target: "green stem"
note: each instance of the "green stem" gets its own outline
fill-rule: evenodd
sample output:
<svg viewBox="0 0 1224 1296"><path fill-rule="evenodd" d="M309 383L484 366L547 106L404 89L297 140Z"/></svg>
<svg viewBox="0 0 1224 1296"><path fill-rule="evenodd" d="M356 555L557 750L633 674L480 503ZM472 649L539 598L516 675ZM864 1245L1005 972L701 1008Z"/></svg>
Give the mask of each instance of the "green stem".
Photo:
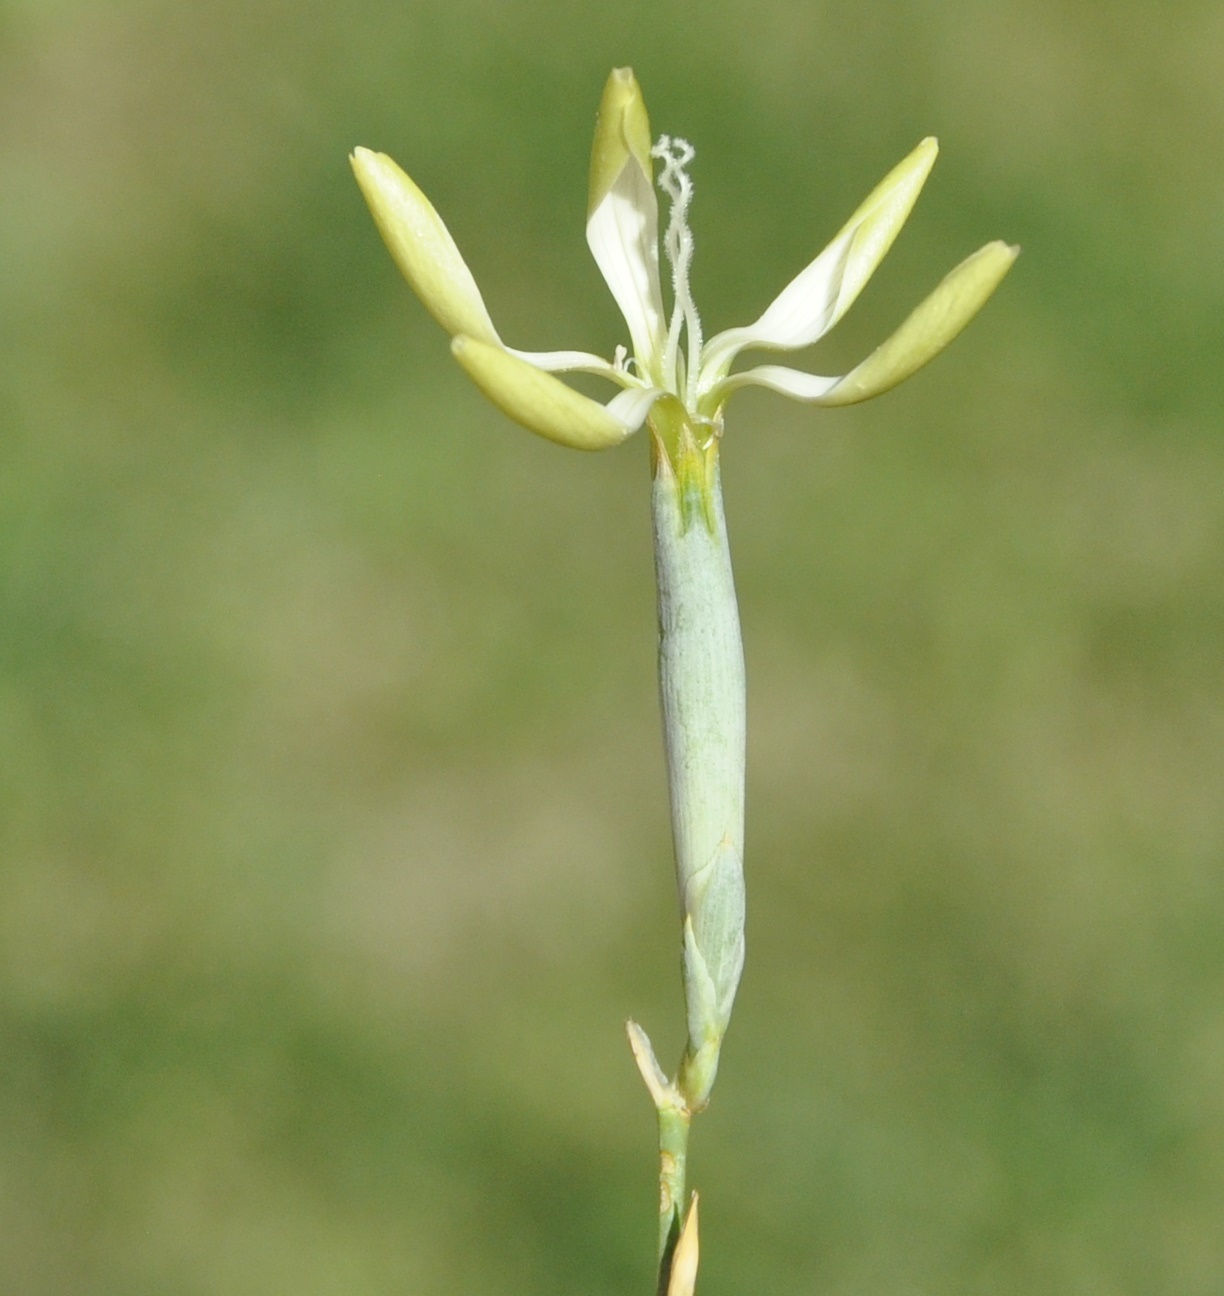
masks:
<svg viewBox="0 0 1224 1296"><path fill-rule="evenodd" d="M658 591L660 696L683 939L683 976L687 1026L687 1044L674 1082L660 1068L647 1036L636 1023L628 1022L629 1041L658 1115L660 1162L658 1296L667 1296L687 1208L686 1165L691 1120L708 1102L743 963L744 939L743 831L744 827L745 691L743 653L721 495L717 440L708 427L695 428L679 401L659 401L652 416L652 509ZM696 1265L695 1215L692 1254L684 1259L690 1288Z"/></svg>
<svg viewBox="0 0 1224 1296"><path fill-rule="evenodd" d="M665 1105L658 1110L660 1161L660 1194L659 1255L661 1276L668 1270L671 1255L682 1225L686 1198L686 1165L691 1116L685 1109Z"/></svg>
<svg viewBox="0 0 1224 1296"><path fill-rule="evenodd" d="M668 1080L658 1063L648 1037L639 1025L632 1021L626 1023L629 1042L644 1082L656 1107L659 1135L659 1294L666 1296L673 1254L683 1226L686 1203L686 1170L688 1141L692 1114L675 1084Z"/></svg>

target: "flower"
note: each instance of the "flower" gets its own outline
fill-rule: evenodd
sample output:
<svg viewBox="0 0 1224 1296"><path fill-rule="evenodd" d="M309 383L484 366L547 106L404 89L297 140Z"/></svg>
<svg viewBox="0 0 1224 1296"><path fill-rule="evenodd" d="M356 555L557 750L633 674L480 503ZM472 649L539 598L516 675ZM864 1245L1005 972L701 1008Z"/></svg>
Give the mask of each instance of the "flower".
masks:
<svg viewBox="0 0 1224 1296"><path fill-rule="evenodd" d="M731 372L741 351L793 351L823 338L849 309L900 231L936 158L937 143L928 137L882 180L827 247L787 285L755 322L705 339L688 280L694 245L688 219L693 184L686 170L694 151L686 141L663 136L654 146L642 94L630 68L613 70L600 105L591 158L587 242L627 325L632 351L620 347L611 361L579 350L530 353L505 346L492 322L478 288L442 219L414 182L387 156L358 147L351 159L356 176L389 250L418 296L451 337L454 356L489 399L511 418L542 436L576 448L601 449L620 443L651 417L709 431L704 441L721 436L724 402L739 388L755 384L820 407L851 404L878 395L905 379L940 352L976 314L1009 270L1019 250L998 241L987 244L951 271L890 338L847 374L830 378L772 364ZM552 375L580 371L605 376L622 389L605 405L576 391ZM671 272L672 311L665 312L660 276L659 217L654 171L656 158L662 163L658 183L671 202L663 249Z"/></svg>

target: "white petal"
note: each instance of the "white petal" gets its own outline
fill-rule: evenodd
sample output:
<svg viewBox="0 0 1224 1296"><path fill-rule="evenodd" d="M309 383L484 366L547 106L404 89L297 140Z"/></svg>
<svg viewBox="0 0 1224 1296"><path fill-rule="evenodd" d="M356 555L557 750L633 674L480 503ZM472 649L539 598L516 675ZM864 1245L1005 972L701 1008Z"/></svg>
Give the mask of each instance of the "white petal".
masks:
<svg viewBox="0 0 1224 1296"><path fill-rule="evenodd" d="M658 204L654 190L650 124L639 85L630 68L614 68L605 85L597 117L592 149L588 201L587 241L591 251L626 321L634 353L643 373L658 379L656 358L661 351L664 326L658 255Z"/></svg>
<svg viewBox="0 0 1224 1296"><path fill-rule="evenodd" d="M652 374L661 351L664 328L658 257L657 199L650 179L644 175L634 159L630 157L613 187L593 211L587 223L587 241L593 256L628 326L633 351L644 371Z"/></svg>
<svg viewBox="0 0 1224 1296"><path fill-rule="evenodd" d="M658 253L658 205L651 177L643 171L637 159L630 153L615 182L592 210L586 228L588 246L628 325L633 352L645 372L653 373L661 349L664 329Z"/></svg>
<svg viewBox="0 0 1224 1296"><path fill-rule="evenodd" d="M797 276L753 325L724 331L710 340L703 355L703 383L720 378L743 348L755 346L777 349L795 349L815 341L832 327L839 285L843 281L850 250L850 239L840 236Z"/></svg>
<svg viewBox="0 0 1224 1296"><path fill-rule="evenodd" d="M631 432L638 430L645 421L650 410L655 402L668 394L662 388L632 388L619 393L604 407Z"/></svg>
<svg viewBox="0 0 1224 1296"><path fill-rule="evenodd" d="M722 378L738 351L751 346L790 350L808 346L829 331L851 306L891 246L913 206L938 153L935 139L927 138L876 187L824 251L792 280L754 324L719 334L708 343L703 360L703 386Z"/></svg>

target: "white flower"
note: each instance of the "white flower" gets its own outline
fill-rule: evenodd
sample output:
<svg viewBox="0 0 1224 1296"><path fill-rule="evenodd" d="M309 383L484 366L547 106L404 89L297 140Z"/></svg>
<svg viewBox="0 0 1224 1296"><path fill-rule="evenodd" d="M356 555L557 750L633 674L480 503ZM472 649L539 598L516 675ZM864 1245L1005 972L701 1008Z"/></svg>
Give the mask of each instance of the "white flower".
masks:
<svg viewBox="0 0 1224 1296"><path fill-rule="evenodd" d="M693 188L686 169L694 151L685 141L664 136L653 146L644 100L630 68L613 70L600 105L591 162L587 242L627 325L633 353L620 347L612 361L581 351L528 353L505 346L491 320L476 283L441 218L421 191L389 157L359 148L351 157L355 173L387 246L421 300L451 337L453 354L484 393L508 416L540 435L576 448L597 449L617 444L644 424L655 406L714 436L721 434L723 405L735 389L756 384L805 402L826 406L850 404L884 392L928 362L962 330L1006 275L1019 249L991 242L956 267L886 342L846 375L825 377L773 364L731 372L739 353L751 349L790 351L806 347L826 334L851 307L907 218L936 157L937 143L928 137L877 186L824 251L788 284L754 323L704 338L688 281L694 243L687 219ZM673 307L668 318L661 289L654 159L662 160L659 184L671 201L663 247L671 273ZM577 370L606 377L623 389L606 404L590 399L551 375Z"/></svg>

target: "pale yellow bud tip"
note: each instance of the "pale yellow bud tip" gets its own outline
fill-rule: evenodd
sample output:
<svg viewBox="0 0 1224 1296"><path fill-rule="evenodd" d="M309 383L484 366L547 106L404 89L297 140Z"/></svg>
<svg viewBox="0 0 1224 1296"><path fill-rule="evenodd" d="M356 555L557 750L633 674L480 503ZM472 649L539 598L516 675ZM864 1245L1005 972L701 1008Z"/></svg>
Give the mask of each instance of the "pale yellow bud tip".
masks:
<svg viewBox="0 0 1224 1296"><path fill-rule="evenodd" d="M590 170L588 215L594 211L613 187L626 164L633 158L647 178L653 175L651 130L642 92L630 67L613 69L605 86L597 116Z"/></svg>
<svg viewBox="0 0 1224 1296"><path fill-rule="evenodd" d="M698 1220L698 1194L694 1191L684 1225L672 1256L667 1296L693 1296L698 1269L699 1255Z"/></svg>
<svg viewBox="0 0 1224 1296"><path fill-rule="evenodd" d="M1009 271L1021 249L996 240L979 249L949 273L931 295L916 308L895 334L821 398L821 405L848 405L881 394L904 380L942 351L980 310Z"/></svg>
<svg viewBox="0 0 1224 1296"><path fill-rule="evenodd" d="M378 229L401 272L438 323L451 335L462 333L493 344L499 340L473 277L441 217L411 178L387 155L357 147L349 160Z"/></svg>

